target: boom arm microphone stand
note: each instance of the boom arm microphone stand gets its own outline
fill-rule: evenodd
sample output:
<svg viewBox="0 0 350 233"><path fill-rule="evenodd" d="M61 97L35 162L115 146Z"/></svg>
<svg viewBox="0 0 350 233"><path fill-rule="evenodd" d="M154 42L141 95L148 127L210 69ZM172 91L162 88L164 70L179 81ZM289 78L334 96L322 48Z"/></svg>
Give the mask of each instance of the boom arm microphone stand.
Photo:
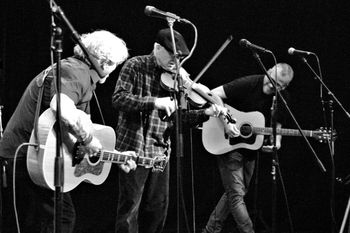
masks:
<svg viewBox="0 0 350 233"><path fill-rule="evenodd" d="M56 154L54 162L54 184L55 188L54 215L54 232L58 233L62 232L61 217L62 219L63 186L64 178L63 167L64 163L62 154L61 153L62 138L61 115L61 95L60 97L61 89L61 55L63 51L62 48L62 38L63 34L61 28L55 25L54 20L53 13L54 11L53 2L50 1L50 5L52 12L51 39L52 44L51 48L54 53L56 62L56 73L54 72L52 73L56 75L56 122L57 126L55 130L56 134Z"/></svg>
<svg viewBox="0 0 350 233"><path fill-rule="evenodd" d="M350 118L350 113L344 108L342 104L336 97L333 93L327 86L323 81L320 76L316 73L312 67L310 66L305 57L301 57L302 60L308 67L315 76L315 77L320 83L327 92L330 97L336 102L343 111L348 118L349 120Z"/></svg>
<svg viewBox="0 0 350 233"><path fill-rule="evenodd" d="M55 129L57 137L56 146L56 153L54 171L55 200L54 207L54 233L60 233L62 230L61 223L62 213L63 189L64 179L63 174L64 164L63 157L61 153L62 138L61 134L62 130L61 125L61 106L60 102L61 84L61 65L62 43L62 29L58 27L52 23L52 36L54 39L53 43L52 48L55 52L56 64L56 119L57 128ZM65 15L62 9L52 0L48 0L50 7L52 15L57 17L62 22L66 25L71 32L73 38L79 45L87 58L100 77L103 78L103 74L97 62L88 51L82 42L77 31L73 27Z"/></svg>
<svg viewBox="0 0 350 233"><path fill-rule="evenodd" d="M279 166L278 161L276 142L277 131L276 126L275 112L277 108L277 99L281 100L283 104L292 118L305 141L312 152L321 170L324 172L326 171L322 163L319 159L303 132L290 109L289 108L287 103L284 98L281 94L277 87L277 84L268 73L258 54L253 50L252 51L253 57L255 58L259 65L262 69L272 85L273 85L275 90L275 94L273 102L271 109L271 116L273 132L273 150L272 169L271 173L272 177L272 225L271 232L274 233L276 232L276 195L277 187L276 172L276 168Z"/></svg>
<svg viewBox="0 0 350 233"><path fill-rule="evenodd" d="M334 137L333 133L334 129L334 122L333 124L334 118L333 101L337 103L337 104L342 110L344 112L348 119L350 119L350 115L348 111L344 108L342 104L336 97L323 81L321 76L316 73L314 69L311 67L306 58L301 56L302 57L300 57L303 63L308 67L315 77L320 83L320 90L322 94L322 88L324 88L325 89L332 100L329 100L328 102L330 113L330 130L331 134L330 141L328 141L328 143L330 151L332 166L331 177L331 202L332 226L332 232L335 232L334 208L334 182L335 178L334 155ZM345 225L346 218L347 218L350 206L350 197L349 200L348 205L346 209L346 210L341 227L340 232L341 233L343 232ZM313 53L317 59L318 62L318 58L317 55ZM322 99L322 95L321 93L321 97Z"/></svg>

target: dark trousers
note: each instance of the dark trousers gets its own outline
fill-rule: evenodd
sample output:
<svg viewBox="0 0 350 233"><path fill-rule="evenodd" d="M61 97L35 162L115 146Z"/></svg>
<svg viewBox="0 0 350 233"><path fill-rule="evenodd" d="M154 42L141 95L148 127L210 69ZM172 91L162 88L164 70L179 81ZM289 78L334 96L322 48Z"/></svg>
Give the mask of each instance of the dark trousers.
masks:
<svg viewBox="0 0 350 233"><path fill-rule="evenodd" d="M232 152L225 155L217 156L219 170L225 191L209 218L206 226L206 230L211 233L218 233L222 230L224 222L230 213L231 213L236 224L237 228L240 233L254 233L253 225L248 213L244 199L245 196L248 191L249 184L253 174L255 165L255 159L248 159L238 152Z"/></svg>
<svg viewBox="0 0 350 233"><path fill-rule="evenodd" d="M139 167L135 170L127 174L121 171L119 173L119 194L116 223L116 233L158 233L162 232L165 222L167 213L169 198L169 163L163 172L154 173L150 170L143 167Z"/></svg>
<svg viewBox="0 0 350 233"><path fill-rule="evenodd" d="M29 176L26 166L26 162L25 158L19 158L16 163L16 183L15 187L16 197L16 203L18 216L19 226L22 233L48 233L54 232L53 226L54 218L54 192L48 189L39 186L33 183ZM5 233L12 233L17 232L13 200L13 188L12 184L13 160L9 159L5 160L0 158L2 164L6 164L6 181L2 175L1 193L2 199L1 207L2 209L2 228L0 232ZM63 207L62 222L61 226L62 232L68 233L73 232L75 217L75 210L69 193L63 193Z"/></svg>

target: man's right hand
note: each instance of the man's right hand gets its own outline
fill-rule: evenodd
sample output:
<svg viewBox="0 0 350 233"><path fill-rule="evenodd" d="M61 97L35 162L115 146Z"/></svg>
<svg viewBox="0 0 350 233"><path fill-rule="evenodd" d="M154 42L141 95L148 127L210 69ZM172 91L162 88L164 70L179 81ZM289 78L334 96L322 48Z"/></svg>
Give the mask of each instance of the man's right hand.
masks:
<svg viewBox="0 0 350 233"><path fill-rule="evenodd" d="M99 152L102 148L102 145L100 141L95 137L93 137L91 141L92 142L87 143L85 146L89 153L92 154Z"/></svg>
<svg viewBox="0 0 350 233"><path fill-rule="evenodd" d="M169 97L163 97L161 98L157 98L155 101L155 106L157 109L161 109L166 111L167 116L169 116L174 112L176 108L175 103L175 101Z"/></svg>
<svg viewBox="0 0 350 233"><path fill-rule="evenodd" d="M224 126L225 134L226 134L231 138L240 136L240 132L236 125L237 124L229 123L225 123Z"/></svg>

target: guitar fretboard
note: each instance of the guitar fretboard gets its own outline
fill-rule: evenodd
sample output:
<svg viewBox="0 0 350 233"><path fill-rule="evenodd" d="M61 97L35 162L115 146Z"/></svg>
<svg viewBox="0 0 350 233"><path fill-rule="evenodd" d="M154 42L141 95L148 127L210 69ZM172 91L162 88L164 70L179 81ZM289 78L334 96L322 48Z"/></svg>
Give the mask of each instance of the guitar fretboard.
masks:
<svg viewBox="0 0 350 233"><path fill-rule="evenodd" d="M99 153L99 157L100 155L102 161L106 161L120 164L124 164L126 161L131 159L135 161L138 164L136 165L147 166L153 166L153 159L144 157L138 157L127 155L120 153L108 151L102 151Z"/></svg>
<svg viewBox="0 0 350 233"><path fill-rule="evenodd" d="M299 130L293 129L282 129L278 128L277 127L276 132L278 135L289 136L301 136L301 132L300 134ZM253 127L253 132L256 134L268 135L272 135L273 131L271 127L266 128L258 127ZM306 137L313 137L313 131L309 130L302 130L302 131Z"/></svg>

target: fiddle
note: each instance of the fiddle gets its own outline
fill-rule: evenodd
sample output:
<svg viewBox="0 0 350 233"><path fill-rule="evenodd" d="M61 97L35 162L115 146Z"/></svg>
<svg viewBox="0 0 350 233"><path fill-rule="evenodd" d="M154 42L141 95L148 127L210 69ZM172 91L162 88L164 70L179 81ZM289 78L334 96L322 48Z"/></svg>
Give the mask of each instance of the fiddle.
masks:
<svg viewBox="0 0 350 233"><path fill-rule="evenodd" d="M190 78L189 79L189 75L181 66L179 76L182 78L183 82L183 86L184 92L192 105L195 107L200 108L204 106L207 102L199 93L197 93L196 89L200 89L202 88L204 89L199 91L204 93L210 91L208 88L203 85L198 86L200 85L196 84L196 86ZM161 74L161 87L166 90L170 92L178 91L177 79L176 81L175 78L175 74L169 72L165 72Z"/></svg>
<svg viewBox="0 0 350 233"><path fill-rule="evenodd" d="M207 103L215 104L220 105L221 101L220 97L212 93L209 88L204 85L196 83L191 80L189 76L191 76L181 66L179 74L183 81L183 88L186 95L191 105L198 108L202 107ZM171 92L178 91L177 84L177 80L175 80L175 74L167 72L163 72L161 76L161 86L166 90ZM225 116L229 123L235 123L235 121L229 113L227 112Z"/></svg>

